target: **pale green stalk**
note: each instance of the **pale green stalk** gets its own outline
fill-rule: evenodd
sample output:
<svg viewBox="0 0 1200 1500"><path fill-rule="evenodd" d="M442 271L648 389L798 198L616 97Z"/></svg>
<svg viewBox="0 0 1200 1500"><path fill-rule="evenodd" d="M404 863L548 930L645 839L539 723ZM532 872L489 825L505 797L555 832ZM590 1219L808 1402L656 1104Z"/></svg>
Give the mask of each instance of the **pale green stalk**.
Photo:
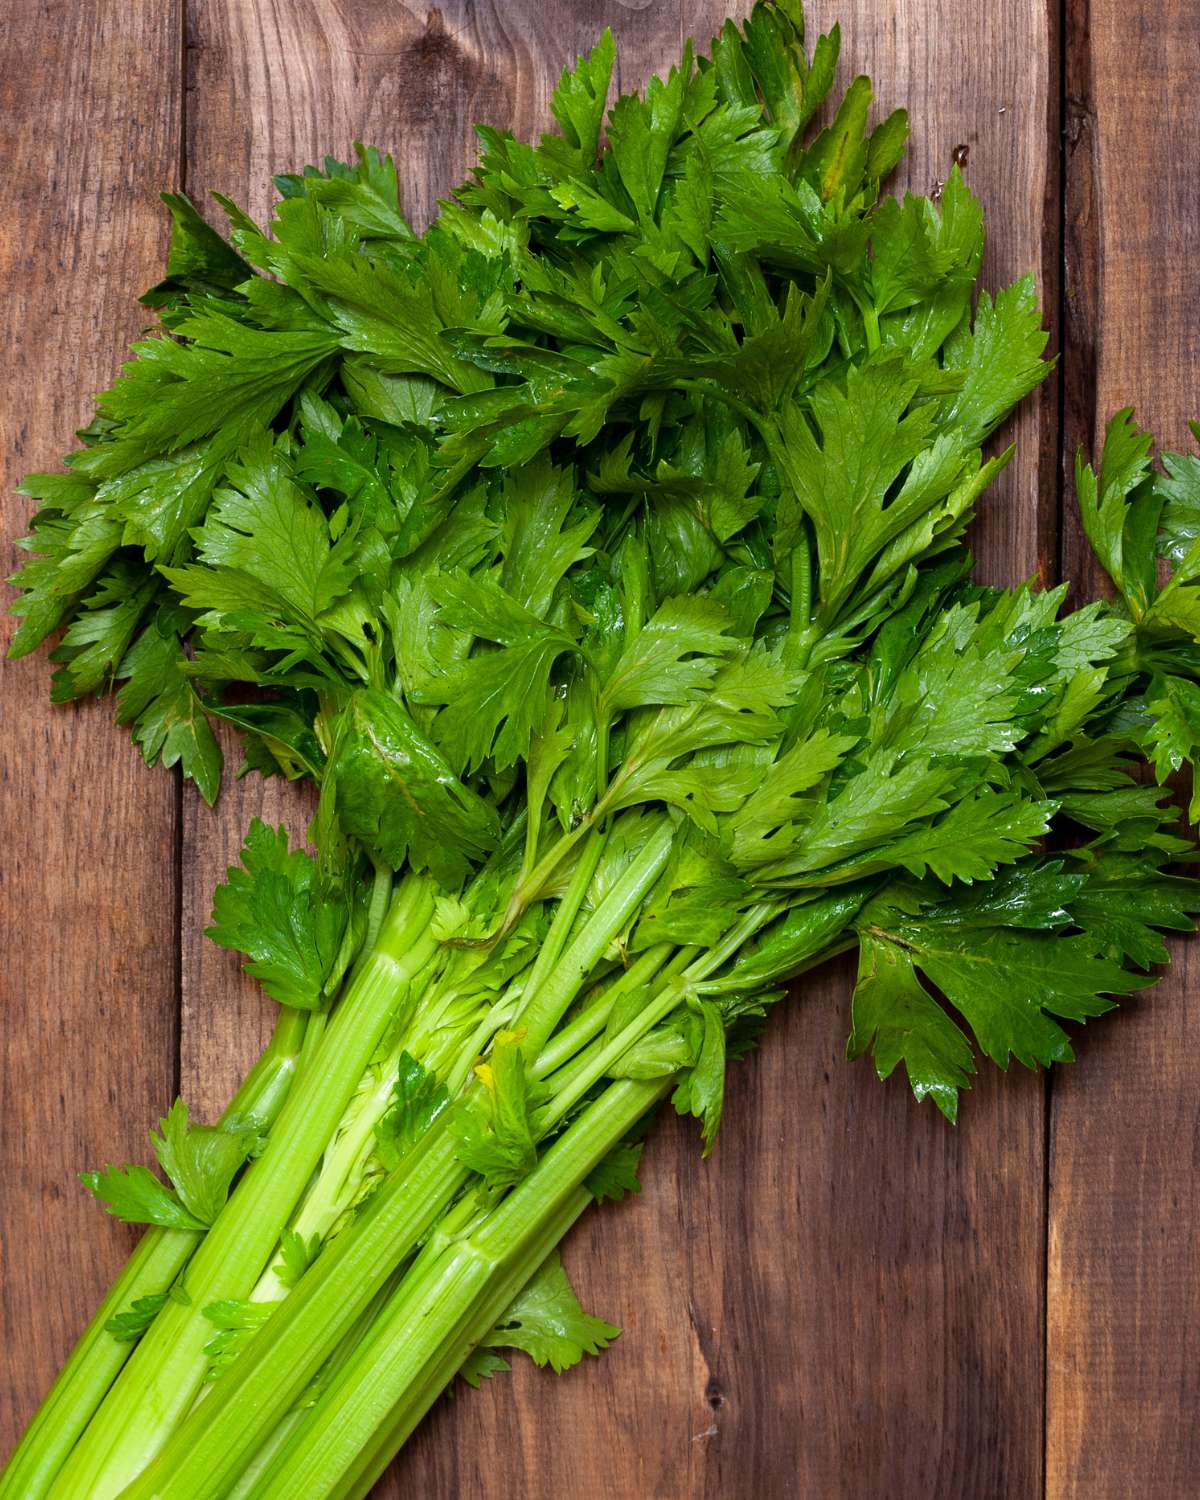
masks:
<svg viewBox="0 0 1200 1500"><path fill-rule="evenodd" d="M164 1294L185 1267L203 1238L200 1232L153 1227L146 1232L88 1326L0 1476L0 1500L43 1500L74 1446L133 1351L134 1342L117 1340L105 1327L116 1314L127 1311L135 1300ZM281 1009L271 1041L230 1102L223 1119L253 1117L269 1128L274 1122L292 1085L311 1018L305 1012Z"/></svg>
<svg viewBox="0 0 1200 1500"><path fill-rule="evenodd" d="M203 1310L211 1301L250 1295L385 1031L433 962L437 947L428 930L434 906L431 886L424 878L408 877L400 886L373 952L358 966L298 1087L292 1092L260 1158L251 1165L192 1259L184 1286L189 1303L168 1302L68 1459L50 1492L51 1500L113 1500L147 1465L187 1413L203 1383L207 1362L204 1347L213 1332Z"/></svg>

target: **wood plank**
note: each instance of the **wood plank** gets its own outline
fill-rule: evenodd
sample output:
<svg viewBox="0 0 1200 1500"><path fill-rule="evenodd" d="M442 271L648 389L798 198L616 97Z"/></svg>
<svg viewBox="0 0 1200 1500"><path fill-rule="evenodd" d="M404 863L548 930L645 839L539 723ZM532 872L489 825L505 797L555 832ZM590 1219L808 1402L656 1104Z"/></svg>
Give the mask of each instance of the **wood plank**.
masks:
<svg viewBox="0 0 1200 1500"><path fill-rule="evenodd" d="M584 1305L622 1327L624 1336L604 1355L559 1380L518 1358L510 1374L440 1402L376 1490L381 1500L421 1493L474 1497L521 1493L533 1500L560 1495L596 1497L687 1496L705 1494L706 1448L714 1414L709 1402L713 1333L703 1320L719 1317L727 1219L716 1198L720 1173L701 1161L694 1122L684 1123L666 1109L659 1120L641 1170L645 1187L639 1198L589 1214L569 1240L563 1258ZM548 100L562 69L611 25L618 43L617 88L628 91L678 60L684 38L694 31L705 39L716 23L690 6L652 2L635 8L598 0L572 6L510 0L503 13L514 43L515 106L499 119L527 138L549 125ZM749 5L730 6L721 13L745 13Z"/></svg>
<svg viewBox="0 0 1200 1500"><path fill-rule="evenodd" d="M865 1066L842 1061L851 975L848 965L818 981L782 1014L747 1071L720 1147L728 1250L723 1303L705 1323L720 1326L711 1460L703 1494L738 1497L843 1495L1034 1496L1041 1493L1042 1285L1044 1086L1017 1068L1006 1078L989 1068L966 1099L957 1131L913 1103L899 1078L881 1087ZM907 103L913 127L910 154L892 188L926 192L947 175L956 146L969 147L967 176L989 215L984 280L992 288L1033 270L1051 310L1057 289L1057 39L1053 8L1023 3L969 8L910 2L882 24L877 5L865 0L809 7L812 26L842 22L844 70L874 77L881 109ZM974 534L983 574L998 583L1053 572L1056 393L1051 386L1022 412L1014 428L1018 457L992 496Z"/></svg>
<svg viewBox="0 0 1200 1500"><path fill-rule="evenodd" d="M0 985L0 1173L5 1199L0 1231L0 1341L11 1355L0 1391L0 1451L7 1454L132 1245L136 1233L104 1218L75 1180L81 1167L148 1156L146 1130L168 1106L174 1090L176 1034L176 782L169 773L147 770L124 732L112 725L112 701L52 710L48 700L50 670L44 652L1 668L5 732L0 741L0 845L4 851ZM25 529L30 504L13 490L27 471L53 467L91 413L90 392L109 383L129 341L148 321L134 299L160 273L168 226L157 193L175 182L179 156L180 16L176 5L117 7L86 0L49 15L35 0L13 0L0 37L0 100L10 169L0 181L0 297L6 310L4 346L7 392L0 414L3 522L6 550Z"/></svg>
<svg viewBox="0 0 1200 1500"><path fill-rule="evenodd" d="M744 1496L937 1493L941 1497L1040 1493L1043 1089L1032 1077L981 1080L957 1133L911 1103L898 1081L885 1089L842 1062L848 985L844 971L824 980L775 1024L760 1057L738 1072L725 1137L714 1161L700 1163L693 1131L665 1119L650 1152L642 1199L591 1217L568 1248L571 1271L588 1303L628 1329L612 1352L558 1383L527 1368L437 1409L378 1493ZM535 131L560 68L611 20L623 46L623 87L676 57L684 32L711 30L726 10L715 4L451 4L421 16L364 5L279 7L266 0L205 0L192 8L188 188L221 187L260 212L268 175L364 137L397 151L409 210L420 221L466 168L474 117ZM987 274L993 284L1038 269L1053 295L1056 208L1053 158L1057 77L1050 12L1018 0L944 24L934 0L916 0L885 26L869 1L815 7L813 26L842 17L848 72L867 68L881 80L882 105L908 101L916 124L907 180L920 192L947 173L954 146L970 145L970 178L992 212ZM1022 416L1020 454L979 533L989 576L1010 581L1047 565L1053 550L1053 508L1034 504L1038 476L1053 478L1054 397ZM188 953L183 1048L186 1077L218 1097L253 1050L258 1001L234 984L232 968ZM188 810L185 907L201 917L232 843L266 791L252 780L216 819Z"/></svg>
<svg viewBox="0 0 1200 1500"><path fill-rule="evenodd" d="M1177 1500L1200 1493L1200 1374L1194 1354L1200 1330L1200 1119L1192 1062L1200 1043L1200 958L1194 941L1173 944L1175 963L1159 987L1128 1005L1114 1022L1087 1029L1078 1066L1056 1077L1052 1098L1048 1287L1047 1494L1050 1500L1110 1500L1136 1493ZM1200 414L1200 292L1190 254L1200 228L1200 123L1194 105L1194 81L1200 53L1200 14L1188 0L1171 0L1136 12L1107 0L1073 0L1068 4L1067 151L1068 258L1066 276L1067 459L1079 441L1090 446L1112 412L1128 403L1170 448L1190 448L1187 419ZM1088 594L1100 589L1099 572L1085 555L1072 511L1064 528L1064 571Z"/></svg>

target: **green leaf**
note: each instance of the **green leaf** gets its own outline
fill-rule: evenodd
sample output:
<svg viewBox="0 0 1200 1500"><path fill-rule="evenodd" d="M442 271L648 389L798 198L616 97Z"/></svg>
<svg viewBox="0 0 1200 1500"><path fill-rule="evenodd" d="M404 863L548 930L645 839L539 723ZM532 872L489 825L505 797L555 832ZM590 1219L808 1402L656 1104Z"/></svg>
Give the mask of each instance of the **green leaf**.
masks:
<svg viewBox="0 0 1200 1500"><path fill-rule="evenodd" d="M590 168L595 160L615 58L615 46L611 28L606 28L597 44L588 55L577 58L574 70L565 68L551 100L550 107L566 141L577 153L582 166Z"/></svg>
<svg viewBox="0 0 1200 1500"><path fill-rule="evenodd" d="M801 294L794 283L789 284L782 314L770 303L771 313L763 325L729 353L698 356L679 368L683 378L712 380L728 391L768 412L777 407L804 378L806 366L829 345L830 324L826 315L831 281L827 276L812 296ZM660 369L669 368L660 360Z"/></svg>
<svg viewBox="0 0 1200 1500"><path fill-rule="evenodd" d="M640 911L630 947L635 952L662 942L690 945L709 945L717 943L728 926L730 918L750 899L750 888L723 856L717 840L691 828L676 841L666 870ZM704 772L700 771L692 794L703 806L707 790ZM677 786L666 785L666 776L658 789L663 798L678 806Z"/></svg>
<svg viewBox="0 0 1200 1500"><path fill-rule="evenodd" d="M249 756L252 748L265 751L254 766L267 774L282 774L290 780L308 776L318 783L323 775L326 758L310 722L297 710L275 703L247 703L217 706L209 702L206 706L209 716L232 724L240 731Z"/></svg>
<svg viewBox="0 0 1200 1500"><path fill-rule="evenodd" d="M484 1348L514 1348L523 1350L539 1366L549 1365L558 1374L578 1363L585 1354L597 1354L619 1335L620 1330L584 1312L571 1286L556 1250L510 1306L496 1328L481 1341ZM474 1373L493 1373L476 1367Z"/></svg>
<svg viewBox="0 0 1200 1500"><path fill-rule="evenodd" d="M1063 860L1027 859L1012 867L999 870L991 879L977 883L970 891L955 888L951 901L952 919L959 927L1006 927L1055 930L1071 925L1080 893L1087 881L1084 875L1067 871Z"/></svg>
<svg viewBox="0 0 1200 1500"><path fill-rule="evenodd" d="M642 1141L621 1143L609 1152L584 1180L584 1186L596 1201L622 1201L627 1195L640 1193L641 1185L637 1172L643 1148Z"/></svg>
<svg viewBox="0 0 1200 1500"><path fill-rule="evenodd" d="M388 1110L375 1124L376 1152L387 1170L393 1170L418 1142L437 1116L449 1103L449 1095L444 1085L405 1050L400 1056L396 1083Z"/></svg>
<svg viewBox="0 0 1200 1500"><path fill-rule="evenodd" d="M912 1091L919 1101L929 1097L949 1120L956 1121L959 1090L970 1086L970 1077L975 1071L972 1050L967 1038L923 987L905 950L864 932L860 944L858 975L852 1003L852 1027L846 1055L853 1060L871 1048L879 1080L889 1077L899 1062L904 1061Z"/></svg>
<svg viewBox="0 0 1200 1500"><path fill-rule="evenodd" d="M896 840L911 825L945 811L959 775L951 766L935 765L919 758L901 766L891 754L874 755L863 770L848 779L836 795L814 807L801 839L789 824L738 856L741 862L755 862L757 882L790 885L799 875L821 871L840 862L856 859ZM851 878L857 875L860 865L849 866Z"/></svg>
<svg viewBox="0 0 1200 1500"><path fill-rule="evenodd" d="M285 198L306 197L336 213L339 218L355 226L369 237L411 241L413 233L400 213L397 173L393 158L355 142L356 163L346 164L326 155L323 169L308 165L302 175L284 174L275 177L274 182Z"/></svg>
<svg viewBox="0 0 1200 1500"><path fill-rule="evenodd" d="M842 201L853 196L860 185L867 166L868 146L866 135L866 124L873 96L870 80L863 75L852 81L843 98L833 121L817 138L808 152L808 169L816 176L822 201L826 203L837 197Z"/></svg>
<svg viewBox="0 0 1200 1500"><path fill-rule="evenodd" d="M727 823L731 837L730 858L739 870L774 861L783 847L790 844L793 824L809 819L814 809L813 800L804 795L820 785L842 762L858 741L852 736L832 734L823 727L797 742L758 771L758 784Z"/></svg>
<svg viewBox="0 0 1200 1500"><path fill-rule="evenodd" d="M454 764L473 772L490 757L500 771L527 757L532 737L545 722L549 706L552 672L560 656L575 649L574 639L533 615L491 578L443 575L432 583L430 591L441 607L441 621L500 643L497 650L482 649L447 669L424 689L422 700L446 705L436 722L436 738Z"/></svg>
<svg viewBox="0 0 1200 1500"><path fill-rule="evenodd" d="M491 379L460 359L440 336L450 315L452 325L468 319L472 310L460 302L458 287L450 284L451 268L437 264L449 246L445 240L402 265L349 246L287 253L284 277L324 305L343 350L372 356L371 364L386 375L409 374L429 376L454 391L469 392L490 387Z"/></svg>
<svg viewBox="0 0 1200 1500"><path fill-rule="evenodd" d="M280 1260L272 1268L274 1275L285 1286L291 1288L298 1284L318 1255L321 1247L321 1235L315 1231L307 1240L298 1232L290 1228L283 1231L280 1238Z"/></svg>
<svg viewBox="0 0 1200 1500"><path fill-rule="evenodd" d="M906 869L919 878L928 872L947 884L953 880L972 881L988 879L999 865L1017 861L1048 829L1055 804L1047 801L1033 802L1010 793L985 788L973 797L963 800L927 827L910 832L886 850L886 863Z"/></svg>
<svg viewBox="0 0 1200 1500"><path fill-rule="evenodd" d="M191 608L212 612L200 623L218 623L221 615L236 609L239 587L249 607L275 605L286 617L310 626L354 585L351 563L353 540L349 535L335 541L326 517L295 483L282 454L264 443L246 451L227 473L232 487L217 492L208 520L196 533L199 557L206 565L164 570ZM233 585L232 598L224 587L210 587L209 579Z"/></svg>
<svg viewBox="0 0 1200 1500"><path fill-rule="evenodd" d="M682 1077L672 1097L672 1103L678 1113L691 1115L701 1120L705 1155L711 1153L719 1127L724 1105L726 1062L725 1022L719 1007L713 1000L696 1001L702 1028L698 1055L694 1064Z"/></svg>
<svg viewBox="0 0 1200 1500"><path fill-rule="evenodd" d="M1189 933L1194 927L1193 915L1200 910L1200 895L1195 881L1165 872L1154 850L1126 853L1098 844L1076 855L1079 870L1085 874L1079 893L1070 898L1071 919L1086 930L1100 951L1113 961L1129 960L1144 969L1168 961L1169 955L1159 929Z"/></svg>
<svg viewBox="0 0 1200 1500"><path fill-rule="evenodd" d="M1162 502L1158 551L1172 564L1179 565L1189 553L1200 534L1200 456L1189 454L1164 453L1161 460L1166 474L1157 478L1156 485ZM1200 423L1192 424L1193 433L1200 442Z"/></svg>
<svg viewBox="0 0 1200 1500"><path fill-rule="evenodd" d="M398 702L378 690L364 689L355 694L344 713L330 774L335 808L345 830L362 841L378 859L399 870L407 858L417 870L428 868L443 885L456 887L472 863L485 857L498 840L498 819L492 807L457 778L444 756L424 737Z"/></svg>
<svg viewBox="0 0 1200 1500"><path fill-rule="evenodd" d="M316 487L335 491L355 504L355 513L369 517L374 524L382 524L394 509L386 469L386 455L381 463L380 443L353 417L342 421L333 409L309 392L300 399L307 422L304 441L295 458L293 468L296 478Z"/></svg>
<svg viewBox="0 0 1200 1500"><path fill-rule="evenodd" d="M481 1175L489 1188L502 1188L523 1180L537 1163L537 1154L529 1116L529 1093L521 1047L522 1033L502 1031L498 1034L486 1061L477 1065L475 1071L484 1088L462 1101L451 1117L451 1129L457 1144L457 1154L465 1166Z"/></svg>
<svg viewBox="0 0 1200 1500"><path fill-rule="evenodd" d="M949 401L945 420L961 430L968 443L979 443L999 425L1016 404L1045 378L1052 366L1042 358L1049 334L1044 330L1033 276L1027 276L996 294L994 301L987 292L980 292L972 330L964 329L946 345L946 365L967 371L962 389Z"/></svg>
<svg viewBox="0 0 1200 1500"><path fill-rule="evenodd" d="M1159 784L1164 783L1169 775L1186 764L1193 768L1193 788L1188 817L1193 824L1200 822L1200 790L1195 773L1195 765L1200 749L1200 686L1186 678L1174 676L1154 677L1147 693L1146 710L1151 719L1145 730L1146 741Z"/></svg>
<svg viewBox="0 0 1200 1500"><path fill-rule="evenodd" d="M935 410L929 403L912 405L920 384L919 374L904 358L890 354L848 371L843 382L827 379L815 387L810 398L811 419L793 402L780 411L784 447L780 454L794 500L813 523L817 542L819 586L824 616L831 619L872 561L910 525L947 500L966 471L966 450L957 435L935 433ZM775 547L778 559L789 556L802 522L792 502L781 504ZM898 495L896 484L906 475Z"/></svg>
<svg viewBox="0 0 1200 1500"><path fill-rule="evenodd" d="M459 1371L460 1376L473 1388L478 1389L484 1379L489 1379L500 1373L505 1373L511 1370L511 1364L490 1350L482 1347L476 1347Z"/></svg>
<svg viewBox="0 0 1200 1500"><path fill-rule="evenodd" d="M1076 491L1083 529L1097 557L1125 599L1135 619L1143 616L1156 589L1154 578L1154 538L1161 501L1149 483L1152 436L1139 430L1132 418L1132 408L1125 408L1110 419L1106 431L1099 478L1077 453L1075 472ZM1139 524L1139 512L1149 504L1152 510L1148 523Z"/></svg>
<svg viewBox="0 0 1200 1500"><path fill-rule="evenodd" d="M165 279L142 296L141 303L152 308L167 305L183 294L192 296L232 291L255 274L249 265L201 216L189 199L181 194L163 192L161 196L172 217L172 231Z"/></svg>
<svg viewBox="0 0 1200 1500"><path fill-rule="evenodd" d="M135 1164L122 1168L107 1166L102 1170L80 1173L80 1180L92 1195L104 1204L109 1214L130 1223L151 1224L169 1228L197 1231L206 1230L208 1223L191 1212L179 1197L150 1172L145 1166Z"/></svg>
<svg viewBox="0 0 1200 1500"><path fill-rule="evenodd" d="M161 1135L152 1131L150 1137L161 1166L170 1178L182 1202L190 1213L205 1226L211 1224L225 1203L233 1179L248 1158L261 1149L262 1139L256 1124L240 1125L233 1121L214 1127L189 1125L187 1107L178 1098L160 1124Z"/></svg>
<svg viewBox="0 0 1200 1500"><path fill-rule="evenodd" d="M100 578L96 590L84 602L51 655L51 660L63 664L55 675L52 699L58 702L67 701L110 686L137 633L154 604L162 598L153 577L142 577L123 559L118 559L109 571Z"/></svg>
<svg viewBox="0 0 1200 1500"><path fill-rule="evenodd" d="M127 1310L118 1313L105 1322L105 1330L119 1342L134 1342L145 1333L168 1300L168 1293L164 1292L144 1296L134 1299Z"/></svg>
<svg viewBox="0 0 1200 1500"><path fill-rule="evenodd" d="M731 65L739 37L730 21L713 45L713 61L723 75L724 92L750 105L755 99L755 86L761 92L771 119L781 132L781 148L793 152L800 144L803 131L830 90L841 40L836 23L829 34L817 38L810 64L804 49L804 20L802 7L797 3L755 7L743 22L745 72L738 69L736 89L731 88Z"/></svg>
<svg viewBox="0 0 1200 1500"><path fill-rule="evenodd" d="M641 221L646 222L654 220L670 150L680 130L685 94L692 71L691 50L688 43L680 68L672 67L665 82L653 76L646 87L643 100L632 94L619 97L609 116L608 138L612 161Z"/></svg>
<svg viewBox="0 0 1200 1500"><path fill-rule="evenodd" d="M865 883L823 892L793 908L773 923L752 943L741 950L722 985L723 989L754 993L783 980L791 979L834 946L852 924L874 883Z"/></svg>
<svg viewBox="0 0 1200 1500"><path fill-rule="evenodd" d="M337 347L336 335L323 331L263 331L208 307L174 323L175 338L148 339L133 346L138 358L125 367L125 374L97 401L102 416L114 424L106 440L76 455L75 467L97 479L111 479L148 460L175 453L237 422L267 425L320 363Z"/></svg>
<svg viewBox="0 0 1200 1500"><path fill-rule="evenodd" d="M602 703L609 714L647 705L681 704L696 698L717 673L722 657L736 650L739 643L727 634L731 623L725 609L702 598L668 597L628 644L602 687Z"/></svg>
<svg viewBox="0 0 1200 1500"><path fill-rule="evenodd" d="M522 608L538 619L549 618L560 582L570 569L590 554L586 545L602 516L595 508L588 511L581 507L572 472L538 459L504 477L504 523L500 538L503 560L498 583ZM491 639L505 639L480 630Z"/></svg>
<svg viewBox="0 0 1200 1500"><path fill-rule="evenodd" d="M143 548L146 559L175 564L188 552L188 532L203 518L212 500L214 489L232 453L256 433L256 424L233 422L213 436L170 455L151 458L99 486L96 499L110 508L113 519L124 523L123 542Z"/></svg>
<svg viewBox="0 0 1200 1500"><path fill-rule="evenodd" d="M1144 987L1150 981L1102 955L1094 938L1087 934L1065 936L999 929L961 933L949 925L905 926L901 934L917 966L965 1017L984 1052L1003 1068L1011 1055L1028 1067L1074 1058L1067 1035L1052 1017L1083 1021L1114 1008L1113 996L1126 995Z"/></svg>
<svg viewBox="0 0 1200 1500"><path fill-rule="evenodd" d="M967 187L958 166L954 166L936 205L927 197L906 194L902 204L895 199L886 199L873 219L871 277L875 310L880 316L943 296L965 310L977 277L983 249L983 219L980 204Z"/></svg>
<svg viewBox="0 0 1200 1500"><path fill-rule="evenodd" d="M209 1361L205 1377L208 1382L216 1379L233 1361L279 1306L278 1302L231 1298L212 1302L202 1309L203 1315L218 1331L203 1347Z"/></svg>
<svg viewBox="0 0 1200 1500"><path fill-rule="evenodd" d="M13 660L29 653L61 623L111 558L121 540L121 525L108 513L108 507L96 499L97 486L84 475L66 474L30 474L21 484L20 493L44 502L32 521L31 535L17 541L22 551L34 554L9 580L22 591L10 610L22 619L7 653Z"/></svg>
<svg viewBox="0 0 1200 1500"><path fill-rule="evenodd" d="M131 732L149 766L161 761L168 768L180 764L185 776L195 783L208 805L214 804L221 784L222 754L207 718L206 707L185 671L182 643L173 630L163 635L154 623L146 628L122 660L116 675L125 682L117 697L117 722L131 725Z"/></svg>
<svg viewBox="0 0 1200 1500"><path fill-rule="evenodd" d="M257 979L270 996L282 1004L305 1010L322 1009L328 1002L327 984L336 968L350 913L344 893L320 879L316 861L303 850L289 850L287 828L272 829L255 817L245 838L240 865L228 868L226 882L216 888L212 924L205 935L221 946L247 955L245 971Z"/></svg>

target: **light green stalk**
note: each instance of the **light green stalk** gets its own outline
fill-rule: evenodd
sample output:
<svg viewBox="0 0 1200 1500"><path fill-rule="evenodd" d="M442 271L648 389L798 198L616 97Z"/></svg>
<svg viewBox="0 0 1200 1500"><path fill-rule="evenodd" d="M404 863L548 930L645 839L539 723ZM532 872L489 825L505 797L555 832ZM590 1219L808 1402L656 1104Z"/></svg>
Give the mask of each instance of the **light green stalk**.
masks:
<svg viewBox="0 0 1200 1500"><path fill-rule="evenodd" d="M470 1176L457 1160L455 1143L437 1120L429 1132L372 1199L359 1222L337 1238L214 1387L207 1399L173 1434L156 1461L129 1490L124 1500L162 1500L178 1496L216 1496L239 1474L335 1348L364 1305L434 1223ZM524 1007L538 1025L530 1037L530 1055L536 1055L540 1028L553 1029L653 886L670 855L672 824L665 818L567 945L553 973Z"/></svg>
<svg viewBox="0 0 1200 1500"><path fill-rule="evenodd" d="M590 1202L582 1181L670 1087L670 1080L613 1083L548 1150L537 1167L478 1228L446 1247L430 1264L414 1266L351 1359L337 1373L305 1421L297 1427L261 1483L250 1491L250 1500L310 1500L363 1495L450 1380Z"/></svg>
<svg viewBox="0 0 1200 1500"><path fill-rule="evenodd" d="M457 1161L455 1142L437 1120L412 1155L378 1191L352 1230L336 1238L246 1349L214 1385L208 1397L176 1431L157 1458L129 1488L122 1500L163 1500L176 1494L223 1495L310 1383L396 1265L404 1262L468 1181L470 1174Z"/></svg>
<svg viewBox="0 0 1200 1500"><path fill-rule="evenodd" d="M260 1157L247 1171L192 1259L184 1285L190 1303L169 1302L135 1352L50 1490L51 1500L113 1500L145 1468L189 1410L203 1382L207 1362L204 1347L212 1332L203 1310L213 1300L246 1297L254 1287L387 1028L424 981L438 948L428 930L434 907L430 882L411 876L401 883L376 945L358 967L297 1087L291 1093Z"/></svg>
<svg viewBox="0 0 1200 1500"><path fill-rule="evenodd" d="M117 1340L105 1327L113 1316L128 1309L136 1299L164 1294L185 1267L204 1236L199 1232L153 1227L146 1232L84 1332L0 1477L0 1500L43 1500L71 1451L134 1349L133 1342ZM293 1081L310 1018L306 1013L284 1008L280 1013L270 1042L233 1097L222 1119L253 1117L268 1128L275 1122Z"/></svg>

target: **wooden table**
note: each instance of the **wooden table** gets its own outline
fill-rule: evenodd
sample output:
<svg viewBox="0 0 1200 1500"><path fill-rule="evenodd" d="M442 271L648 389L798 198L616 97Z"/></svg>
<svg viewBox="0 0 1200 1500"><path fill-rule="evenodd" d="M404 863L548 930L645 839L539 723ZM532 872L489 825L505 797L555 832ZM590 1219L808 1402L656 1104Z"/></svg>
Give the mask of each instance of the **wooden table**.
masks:
<svg viewBox="0 0 1200 1500"><path fill-rule="evenodd" d="M377 1493L388 1496L800 1500L1180 1500L1200 1494L1199 947L1185 942L1166 981L1082 1038L1082 1062L1049 1078L983 1073L956 1128L843 1057L849 977L842 967L811 983L773 1023L761 1053L737 1071L718 1153L703 1164L692 1125L664 1123L649 1154L641 1198L590 1216L567 1252L585 1303L627 1329L611 1352L558 1381L525 1365L479 1392L441 1403ZM168 229L157 191L222 189L261 216L271 174L367 139L398 154L408 211L420 222L469 166L474 119L537 131L560 68L612 22L625 89L677 57L684 35L708 36L728 9L718 0L449 0L438 10L386 0L10 0L0 46L5 165L0 181L0 291L8 325L0 432L6 539L21 531L27 504L11 494L18 475L53 463L145 317L133 297L159 275ZM212 891L252 813L303 825L294 790L247 780L210 812L166 772L145 770L105 703L51 711L44 656L5 668L3 756L3 1212L2 1447L10 1446L133 1240L87 1201L73 1173L105 1160L146 1159L145 1131L179 1089L197 1112L214 1114L267 1034L266 1007L230 960L200 938ZM976 533L985 572L994 580L1067 577L1094 589L1073 517L1069 460L1113 408L1130 402L1176 448L1199 409L1200 13L1193 0L988 0L822 0L809 8L813 28L842 20L844 70L872 73L882 107L911 106L913 146L899 186L927 193L962 145L989 218L988 283L1036 271L1061 366L1016 424L1019 454Z"/></svg>

